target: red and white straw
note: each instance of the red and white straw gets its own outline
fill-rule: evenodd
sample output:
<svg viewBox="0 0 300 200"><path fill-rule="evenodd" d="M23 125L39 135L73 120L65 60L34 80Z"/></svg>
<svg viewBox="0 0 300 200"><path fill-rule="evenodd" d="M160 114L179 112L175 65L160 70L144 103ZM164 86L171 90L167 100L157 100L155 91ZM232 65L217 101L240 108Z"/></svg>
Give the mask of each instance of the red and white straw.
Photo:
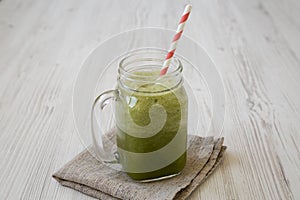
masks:
<svg viewBox="0 0 300 200"><path fill-rule="evenodd" d="M183 32L184 27L189 16L191 11L192 7L190 4L186 5L186 6L179 23L177 28L175 36L174 36L171 44L167 55L163 64L163 67L160 72L160 75L164 75L166 74L170 64L172 58L175 52L178 41L180 38Z"/></svg>

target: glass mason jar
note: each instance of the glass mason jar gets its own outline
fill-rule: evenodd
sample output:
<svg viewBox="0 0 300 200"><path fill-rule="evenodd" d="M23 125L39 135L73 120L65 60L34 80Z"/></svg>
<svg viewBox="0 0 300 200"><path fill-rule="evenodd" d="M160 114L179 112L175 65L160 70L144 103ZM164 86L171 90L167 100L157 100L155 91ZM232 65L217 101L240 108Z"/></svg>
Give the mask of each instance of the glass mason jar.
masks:
<svg viewBox="0 0 300 200"><path fill-rule="evenodd" d="M145 181L161 179L171 177L180 173L183 169L186 163L187 133L188 100L186 92L183 85L182 66L180 60L174 57L169 67L167 74L160 76L159 73L161 69L167 52L162 50L146 48L133 51L126 55L119 63L117 85L116 90L113 91L114 101L114 113L116 121L116 131L117 159L122 166L123 170L132 178L136 180Z"/></svg>

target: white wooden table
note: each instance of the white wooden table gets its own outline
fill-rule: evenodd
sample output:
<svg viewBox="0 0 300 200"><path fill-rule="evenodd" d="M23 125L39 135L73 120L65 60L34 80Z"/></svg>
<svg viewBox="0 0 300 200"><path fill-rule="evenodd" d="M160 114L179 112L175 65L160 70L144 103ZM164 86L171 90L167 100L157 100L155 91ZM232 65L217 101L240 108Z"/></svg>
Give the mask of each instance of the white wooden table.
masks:
<svg viewBox="0 0 300 200"><path fill-rule="evenodd" d="M154 0L150 1L114 0L0 0L0 199L93 199L80 193L61 186L50 176L84 148L77 137L72 117L72 87L82 62L93 48L113 34L138 27L154 26L175 29L185 2ZM300 0L294 0L198 0L194 0L192 16L185 33L203 45L214 60L223 77L226 91L226 117L224 125L225 144L229 147L224 162L212 176L194 192L190 199L300 199L300 75Z"/></svg>

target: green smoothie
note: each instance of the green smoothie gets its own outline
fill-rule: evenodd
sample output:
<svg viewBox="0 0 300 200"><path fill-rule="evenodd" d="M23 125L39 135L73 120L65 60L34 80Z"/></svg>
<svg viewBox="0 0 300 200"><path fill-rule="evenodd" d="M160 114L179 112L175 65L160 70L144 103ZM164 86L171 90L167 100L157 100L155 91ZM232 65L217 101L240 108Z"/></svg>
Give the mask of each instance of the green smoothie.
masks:
<svg viewBox="0 0 300 200"><path fill-rule="evenodd" d="M117 129L117 143L119 156L122 166L129 176L137 180L155 179L160 177L164 177L180 173L184 167L186 162L187 128L187 110L188 102L186 92L181 83L176 84L169 79L168 81L159 83L142 83L128 82L125 86L119 85L118 88L119 93L115 108Z"/></svg>

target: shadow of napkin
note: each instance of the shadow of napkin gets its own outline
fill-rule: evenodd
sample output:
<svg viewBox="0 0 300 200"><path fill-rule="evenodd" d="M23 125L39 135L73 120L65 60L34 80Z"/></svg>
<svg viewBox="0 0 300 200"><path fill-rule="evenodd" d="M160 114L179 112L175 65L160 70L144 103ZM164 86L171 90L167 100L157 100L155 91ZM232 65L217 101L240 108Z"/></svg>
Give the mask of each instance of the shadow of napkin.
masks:
<svg viewBox="0 0 300 200"><path fill-rule="evenodd" d="M145 183L137 182L128 177L126 173L115 170L106 166L97 160L86 150L82 152L69 162L53 175L53 176L61 185L69 187L88 195L99 199L112 200L119 199L150 200L173 199L186 199L200 184L204 182L207 178L216 168L222 160L226 148L223 144L224 139L220 138L215 140L211 137L204 138L196 136L190 139L190 144L187 153L187 162L185 167L181 174L172 178L159 181Z"/></svg>

